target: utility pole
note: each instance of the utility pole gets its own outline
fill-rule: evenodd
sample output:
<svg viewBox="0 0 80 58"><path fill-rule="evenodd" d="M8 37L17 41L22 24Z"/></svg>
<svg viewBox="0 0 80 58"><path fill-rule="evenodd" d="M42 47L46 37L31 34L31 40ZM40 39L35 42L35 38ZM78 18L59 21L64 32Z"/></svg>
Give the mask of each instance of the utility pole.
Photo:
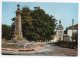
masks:
<svg viewBox="0 0 80 58"><path fill-rule="evenodd" d="M72 46L74 42L73 41L73 34L74 26L73 28L74 20L73 18L72 21ZM72 47L74 47L73 45Z"/></svg>
<svg viewBox="0 0 80 58"><path fill-rule="evenodd" d="M73 18L72 20L72 35L73 37L73 32L74 26L73 28L74 20Z"/></svg>

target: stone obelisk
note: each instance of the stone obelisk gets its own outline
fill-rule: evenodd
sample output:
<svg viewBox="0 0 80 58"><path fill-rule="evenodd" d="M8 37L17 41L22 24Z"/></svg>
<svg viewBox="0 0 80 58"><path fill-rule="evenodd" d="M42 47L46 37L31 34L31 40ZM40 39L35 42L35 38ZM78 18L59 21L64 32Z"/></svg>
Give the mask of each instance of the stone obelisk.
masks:
<svg viewBox="0 0 80 58"><path fill-rule="evenodd" d="M18 6L16 13L15 21L15 25L14 36L14 40L16 41L23 40L22 29L22 28L21 24L22 26L21 21L21 11L19 7L20 7L18 3L17 8Z"/></svg>

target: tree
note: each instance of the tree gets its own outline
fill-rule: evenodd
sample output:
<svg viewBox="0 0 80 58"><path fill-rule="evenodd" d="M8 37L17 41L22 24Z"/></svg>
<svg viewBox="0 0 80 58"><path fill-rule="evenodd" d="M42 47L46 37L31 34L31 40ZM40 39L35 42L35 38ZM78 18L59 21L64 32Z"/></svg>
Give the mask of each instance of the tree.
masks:
<svg viewBox="0 0 80 58"><path fill-rule="evenodd" d="M47 40L51 40L50 35L53 34L54 34L54 30L56 26L56 20L52 15L46 14L44 10L39 7L37 7L33 10L31 10L27 7L23 7L22 10L21 19L22 17L22 29L23 35L26 39L31 40L35 40L33 41L39 40L43 41ZM12 28L14 25L15 18L11 19L13 20L13 23ZM13 27L13 29L14 29L14 28Z"/></svg>
<svg viewBox="0 0 80 58"><path fill-rule="evenodd" d="M33 19L33 26L34 26L36 31L34 32L37 32L40 36L42 41L43 40L48 40L46 39L50 40L50 35L54 33L54 31L56 24L55 25L56 20L51 14L49 17L48 13L47 15L43 9L40 9L40 7L37 7L36 9L32 11L31 15Z"/></svg>
<svg viewBox="0 0 80 58"><path fill-rule="evenodd" d="M66 30L65 29L64 34L67 34L67 27Z"/></svg>
<svg viewBox="0 0 80 58"><path fill-rule="evenodd" d="M12 31L10 27L10 26L3 24L2 25L2 38L9 40L12 38Z"/></svg>

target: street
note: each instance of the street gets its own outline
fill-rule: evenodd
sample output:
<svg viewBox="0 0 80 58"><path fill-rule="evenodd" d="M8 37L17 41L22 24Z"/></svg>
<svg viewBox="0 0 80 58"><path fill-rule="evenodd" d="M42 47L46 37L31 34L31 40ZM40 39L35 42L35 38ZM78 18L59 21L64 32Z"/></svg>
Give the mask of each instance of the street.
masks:
<svg viewBox="0 0 80 58"><path fill-rule="evenodd" d="M46 47L41 50L37 51L18 51L14 52L10 51L2 51L2 54L5 55L25 55L30 56L28 55L33 56L77 56L77 50L76 49L64 48L57 46L56 46L53 44L47 44L44 46Z"/></svg>

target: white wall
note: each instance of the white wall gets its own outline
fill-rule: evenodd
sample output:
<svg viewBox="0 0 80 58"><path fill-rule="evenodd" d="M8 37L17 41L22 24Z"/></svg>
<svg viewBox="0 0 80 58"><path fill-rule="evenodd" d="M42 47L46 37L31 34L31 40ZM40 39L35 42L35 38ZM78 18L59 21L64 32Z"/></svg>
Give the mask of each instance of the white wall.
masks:
<svg viewBox="0 0 80 58"><path fill-rule="evenodd" d="M71 38L72 34L72 30L68 30L67 32L67 36L68 34ZM73 30L73 32L77 32L77 30Z"/></svg>

